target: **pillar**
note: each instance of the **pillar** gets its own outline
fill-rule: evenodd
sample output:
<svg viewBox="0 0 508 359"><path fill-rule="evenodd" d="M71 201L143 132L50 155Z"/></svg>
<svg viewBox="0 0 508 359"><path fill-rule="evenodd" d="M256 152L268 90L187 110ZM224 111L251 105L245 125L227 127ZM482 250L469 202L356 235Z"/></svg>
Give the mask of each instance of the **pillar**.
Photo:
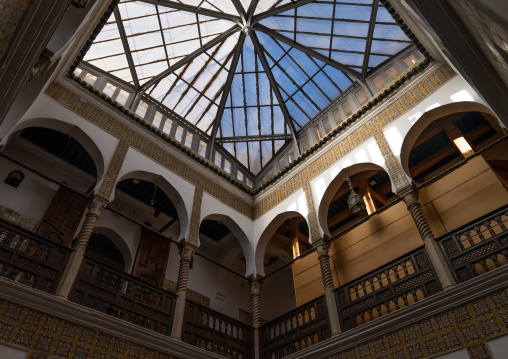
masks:
<svg viewBox="0 0 508 359"><path fill-rule="evenodd" d="M101 212L106 206L108 202L107 200L99 196L95 196L93 200L88 204L84 222L80 232L77 238L70 257L59 283L55 294L61 298L68 299L69 294L72 287L77 276L82 263L85 251L93 230Z"/></svg>
<svg viewBox="0 0 508 359"><path fill-rule="evenodd" d="M260 289L260 278L256 276L252 276L249 280L249 285L251 293L252 319L253 326L254 330L254 359L260 359L260 349L259 332L259 328L261 324L261 307L260 302L261 298Z"/></svg>
<svg viewBox="0 0 508 359"><path fill-rule="evenodd" d="M455 280L442 251L434 236L429 224L423 212L419 201L418 194L413 188L409 187L398 194L404 201L414 221L424 243L425 249L438 278L444 290L448 289L456 284Z"/></svg>
<svg viewBox="0 0 508 359"><path fill-rule="evenodd" d="M332 274L329 261L329 243L322 238L312 244L316 248L321 269L325 293L325 298L328 314L328 318L332 337L341 333L340 325L337 306L334 293L334 287Z"/></svg>
<svg viewBox="0 0 508 359"><path fill-rule="evenodd" d="M189 273L192 257L196 250L195 246L187 242L179 247L180 258L180 262L177 286L177 298L175 306L171 335L173 339L181 340L182 331L184 322L187 289Z"/></svg>

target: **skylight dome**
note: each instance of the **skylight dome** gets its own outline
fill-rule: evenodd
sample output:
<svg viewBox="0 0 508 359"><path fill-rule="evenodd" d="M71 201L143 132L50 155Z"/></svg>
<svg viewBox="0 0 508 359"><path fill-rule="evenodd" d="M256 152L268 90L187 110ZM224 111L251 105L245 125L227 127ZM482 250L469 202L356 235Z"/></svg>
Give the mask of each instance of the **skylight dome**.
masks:
<svg viewBox="0 0 508 359"><path fill-rule="evenodd" d="M286 142L295 140L298 131L356 81L361 83L370 71L408 46L412 43L380 2L368 0L296 0L189 0L185 1L157 0L134 1L121 0L84 57L86 62L133 85L137 92L151 98L208 135L212 141L219 143L255 175L259 172Z"/></svg>

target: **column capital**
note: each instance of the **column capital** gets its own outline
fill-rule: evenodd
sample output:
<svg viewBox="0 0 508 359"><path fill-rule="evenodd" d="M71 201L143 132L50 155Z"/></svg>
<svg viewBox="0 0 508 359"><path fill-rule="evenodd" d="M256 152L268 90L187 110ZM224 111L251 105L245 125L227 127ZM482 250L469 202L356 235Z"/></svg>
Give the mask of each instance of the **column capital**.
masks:
<svg viewBox="0 0 508 359"><path fill-rule="evenodd" d="M197 248L195 245L189 242L184 242L186 243L180 244L178 248L181 259L189 260L190 261L191 260L194 253L196 252Z"/></svg>
<svg viewBox="0 0 508 359"><path fill-rule="evenodd" d="M408 209L411 207L415 205L420 205L419 198L419 192L412 186L408 186L397 193L397 197L398 196L405 202Z"/></svg>
<svg viewBox="0 0 508 359"><path fill-rule="evenodd" d="M331 244L330 243L326 238L321 238L313 242L312 245L316 250L318 254L318 257L323 256L328 256L328 252Z"/></svg>
<svg viewBox="0 0 508 359"><path fill-rule="evenodd" d="M99 216L100 212L105 208L109 202L109 200L99 195L95 195L92 200L88 203L87 208L87 214L93 214L97 216Z"/></svg>

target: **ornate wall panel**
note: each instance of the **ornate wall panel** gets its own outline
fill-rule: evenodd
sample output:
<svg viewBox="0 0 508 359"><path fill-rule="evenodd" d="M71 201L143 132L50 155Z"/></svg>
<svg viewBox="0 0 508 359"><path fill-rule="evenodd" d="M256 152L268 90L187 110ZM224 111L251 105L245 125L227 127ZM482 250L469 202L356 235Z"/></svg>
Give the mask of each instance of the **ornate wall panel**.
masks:
<svg viewBox="0 0 508 359"><path fill-rule="evenodd" d="M112 159L109 165L103 181L99 190L98 194L107 200L109 200L117 182L118 176L124 161L129 148L129 144L127 140L121 139L118 144Z"/></svg>
<svg viewBox="0 0 508 359"><path fill-rule="evenodd" d="M200 220L201 208L203 194L203 190L200 186L196 187L193 199L193 203L191 216L190 223L189 235L188 236L187 241L197 246L198 245Z"/></svg>
<svg viewBox="0 0 508 359"><path fill-rule="evenodd" d="M30 0L0 0L0 61L1 61L18 25L22 17L30 2Z"/></svg>

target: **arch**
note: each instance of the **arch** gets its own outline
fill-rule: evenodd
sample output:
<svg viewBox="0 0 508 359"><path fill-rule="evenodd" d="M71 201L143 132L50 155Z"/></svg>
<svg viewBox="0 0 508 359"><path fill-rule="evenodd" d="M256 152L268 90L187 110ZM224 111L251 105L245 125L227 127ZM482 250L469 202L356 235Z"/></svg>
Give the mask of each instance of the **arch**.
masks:
<svg viewBox="0 0 508 359"><path fill-rule="evenodd" d="M468 112L480 112L487 115L487 120L497 133L503 133L502 129L496 116L487 106L479 103L466 101L447 104L433 109L426 112L415 122L405 136L401 147L400 156L400 162L405 173L410 177L409 164L409 156L413 146L422 132L431 124L435 121L446 116L457 113Z"/></svg>
<svg viewBox="0 0 508 359"><path fill-rule="evenodd" d="M267 246L269 242L273 235L282 224L287 220L294 217L303 217L308 226L308 220L301 213L294 211L288 211L279 214L273 219L263 231L257 242L255 253L255 266L257 274L264 275L264 258Z"/></svg>
<svg viewBox="0 0 508 359"><path fill-rule="evenodd" d="M103 154L94 141L89 135L76 125L64 122L60 120L49 118L34 118L22 122L15 127L5 141L6 145L12 139L15 134L26 128L33 127L40 127L50 129L64 133L72 137L83 146L83 147L88 153L94 162L97 172L97 178L96 185L102 182L102 180L105 174L105 162Z"/></svg>
<svg viewBox="0 0 508 359"><path fill-rule="evenodd" d="M255 264L254 263L254 254L253 249L249 240L246 234L240 226L230 217L226 215L222 214L211 214L201 219L201 223L205 220L214 220L222 222L232 233L238 241L242 249L246 262L246 276L254 273Z"/></svg>
<svg viewBox="0 0 508 359"><path fill-rule="evenodd" d="M124 175L116 181L118 183L127 179L139 179L153 183L157 182L158 187L168 196L173 203L178 214L178 218L180 225L180 233L179 240L184 238L189 224L189 220L185 204L182 197L178 191L161 175L149 172L141 171L132 171ZM111 201L113 200L116 192L112 196Z"/></svg>
<svg viewBox="0 0 508 359"><path fill-rule="evenodd" d="M342 169L334 178L330 183L324 193L318 209L318 221L320 226L323 231L325 236L331 236L329 231L327 218L328 212L332 199L335 194L345 181L345 177L346 173L350 176L360 172L371 170L380 170L384 171L388 173L385 168L373 163L359 163ZM392 180L392 191L396 192L395 191Z"/></svg>
<svg viewBox="0 0 508 359"><path fill-rule="evenodd" d="M112 241L119 250L123 257L125 266L124 271L129 272L133 264L133 256L128 246L120 235L114 230L108 227L96 226L93 231L93 234L100 234L105 236Z"/></svg>

